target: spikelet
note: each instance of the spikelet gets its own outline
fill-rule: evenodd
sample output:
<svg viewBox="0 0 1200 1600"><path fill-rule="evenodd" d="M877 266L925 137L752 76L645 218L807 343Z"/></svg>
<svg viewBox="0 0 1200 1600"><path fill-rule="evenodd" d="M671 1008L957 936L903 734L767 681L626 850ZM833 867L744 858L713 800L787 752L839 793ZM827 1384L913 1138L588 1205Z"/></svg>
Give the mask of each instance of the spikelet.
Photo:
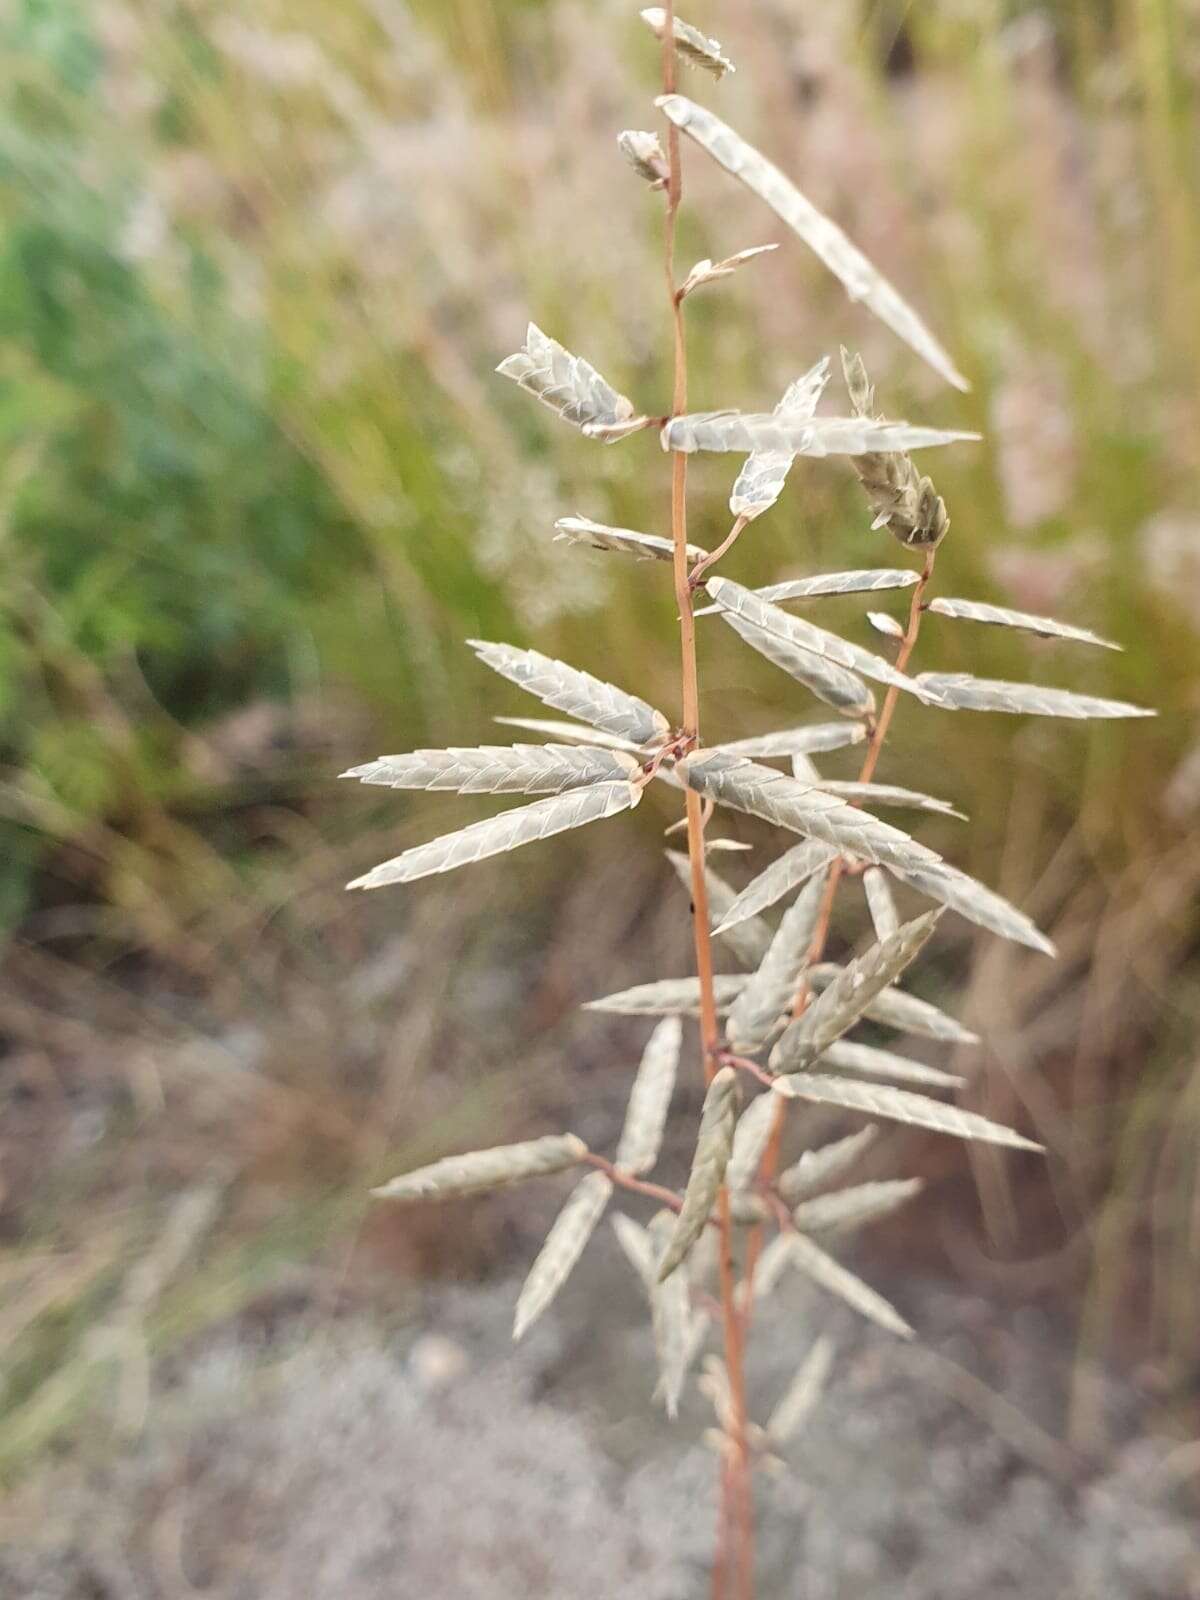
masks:
<svg viewBox="0 0 1200 1600"><path fill-rule="evenodd" d="M665 188L668 179L668 161L656 133L638 130L623 130L617 137L618 148L641 177L655 189Z"/></svg>
<svg viewBox="0 0 1200 1600"><path fill-rule="evenodd" d="M692 266L678 292L681 300L701 287L734 274L738 268L747 262L778 248L775 243L750 247L715 262L705 257Z"/></svg>
<svg viewBox="0 0 1200 1600"><path fill-rule="evenodd" d="M587 361L573 355L531 322L528 326L524 349L504 359L495 370L512 380L567 421L599 437L618 438L645 425L645 419L635 417L631 401L616 392Z"/></svg>
<svg viewBox="0 0 1200 1600"><path fill-rule="evenodd" d="M781 493L796 454L790 451L756 449L746 458L735 482L729 501L729 510L736 517L750 522L771 508ZM788 415L798 419L810 419L828 382L829 361L825 357L789 386L774 409L773 416Z"/></svg>
<svg viewBox="0 0 1200 1600"><path fill-rule="evenodd" d="M673 544L669 539L628 529L608 526L583 517L569 516L558 519L555 524L555 541L628 555L640 560L651 559L670 564L673 558ZM700 546L687 544L686 551L689 562L699 562L709 553Z"/></svg>
<svg viewBox="0 0 1200 1600"><path fill-rule="evenodd" d="M899 878L921 893L998 935L1052 956L1056 948L1026 915L997 893L944 862L894 870Z"/></svg>
<svg viewBox="0 0 1200 1600"><path fill-rule="evenodd" d="M971 1141L978 1141L1039 1152L1043 1147L1012 1130L983 1117L902 1089L807 1073L797 1073L777 1078L771 1088L786 1097L843 1107Z"/></svg>
<svg viewBox="0 0 1200 1600"><path fill-rule="evenodd" d="M711 157L755 193L807 244L841 283L853 300L862 302L949 383L963 390L969 387L944 350L919 317L838 226L820 212L784 174L715 115L679 94L661 96L656 103L668 118L692 137Z"/></svg>
<svg viewBox="0 0 1200 1600"><path fill-rule="evenodd" d="M676 1415L686 1373L689 1354L691 1322L689 1290L686 1274L680 1272L668 1273L663 1270L670 1251L677 1220L670 1211L661 1211L651 1220L649 1231L653 1262L651 1293L652 1323L660 1376L659 1388L668 1416L673 1419Z"/></svg>
<svg viewBox="0 0 1200 1600"><path fill-rule="evenodd" d="M627 782L600 784L555 795L468 826L402 853L351 882L347 887L369 889L406 882L447 871L494 856L632 808L640 802L642 789Z"/></svg>
<svg viewBox="0 0 1200 1600"><path fill-rule="evenodd" d="M934 931L940 912L930 912L901 927L897 932L854 959L785 1031L771 1053L769 1068L774 1073L797 1071L808 1066L862 1017L871 1000L909 966Z"/></svg>
<svg viewBox="0 0 1200 1600"><path fill-rule="evenodd" d="M870 1182L837 1191L801 1202L793 1211L793 1219L800 1232L840 1234L853 1231L896 1210L921 1191L923 1184L920 1178Z"/></svg>
<svg viewBox="0 0 1200 1600"><path fill-rule="evenodd" d="M733 64L723 53L719 41L707 37L688 23L676 16L671 19L675 52L690 65L708 72L718 79L736 70ZM640 12L641 18L661 40L664 36L667 25L667 11L661 7L649 7Z"/></svg>
<svg viewBox="0 0 1200 1600"><path fill-rule="evenodd" d="M781 1114L775 1097L765 1093L756 1097L739 1118L735 1127L731 1154L724 1179L731 1193L731 1203L736 1203L741 1195L752 1187L758 1174L759 1167L777 1117Z"/></svg>
<svg viewBox="0 0 1200 1600"><path fill-rule="evenodd" d="M733 927L724 927L724 921L738 897L730 885L705 863L705 879L711 924L714 935L721 938L742 965L753 968L759 965L769 947L772 935L769 924L757 917L744 917ZM692 888L689 856L680 852L668 851L667 856L689 896Z"/></svg>
<svg viewBox="0 0 1200 1600"><path fill-rule="evenodd" d="M1032 633L1043 638L1073 641L1113 650L1123 649L1119 644L1101 637L1090 630L1048 618L977 601L950 597L937 597L928 602L927 611L942 616L984 624L1002 626Z"/></svg>
<svg viewBox="0 0 1200 1600"><path fill-rule="evenodd" d="M581 670L532 650L522 649L502 643L471 640L466 641L484 664L552 707L620 738L630 740L639 747L659 744L670 728L666 718L643 700Z"/></svg>
<svg viewBox="0 0 1200 1600"><path fill-rule="evenodd" d="M785 414L729 411L681 414L666 421L660 429L660 443L665 452L747 453L757 451L822 458L836 455L876 457L880 452L904 452L978 440L981 436L971 431L938 429L901 422L880 422L864 418L814 417L806 420Z"/></svg>
<svg viewBox="0 0 1200 1600"><path fill-rule="evenodd" d="M762 735L752 736L711 747L728 756L733 755L754 759L766 759L827 752L859 744L866 738L866 728L863 723L847 722L813 724Z"/></svg>
<svg viewBox="0 0 1200 1600"><path fill-rule="evenodd" d="M776 1188L785 1202L791 1205L822 1189L849 1170L878 1138L879 1130L874 1124L868 1124L852 1134L836 1141L804 1152L797 1162L780 1173L776 1181Z"/></svg>
<svg viewBox="0 0 1200 1600"><path fill-rule="evenodd" d="M913 1329L887 1300L802 1234L787 1234L789 1262L821 1287L837 1296L868 1320L904 1338L913 1338Z"/></svg>
<svg viewBox="0 0 1200 1600"><path fill-rule="evenodd" d="M842 1038L830 1045L821 1055L819 1063L823 1070L837 1070L925 1085L932 1088L958 1089L965 1085L963 1078L889 1051Z"/></svg>
<svg viewBox="0 0 1200 1600"><path fill-rule="evenodd" d="M977 678L967 674L926 673L920 673L915 681L937 706L951 710L973 710L1079 719L1114 719L1156 716L1154 710L1119 701L1114 701L1043 686Z"/></svg>
<svg viewBox="0 0 1200 1600"><path fill-rule="evenodd" d="M862 878L863 887L877 940L882 941L896 933L900 925L898 914L886 875L880 868L872 866L865 869Z"/></svg>
<svg viewBox="0 0 1200 1600"><path fill-rule="evenodd" d="M853 463L875 518L875 527L885 527L904 545L919 549L938 545L949 529L949 516L929 477L921 475L905 452L910 446L880 447L880 452L860 455ZM874 396L861 356L842 350L843 371L855 415L865 420L871 419Z"/></svg>
<svg viewBox="0 0 1200 1600"><path fill-rule="evenodd" d="M419 750L403 755L385 756L342 773L342 777L357 777L361 782L396 788L482 793L558 794L570 789L634 778L639 769L632 757L615 751L555 745L518 745L510 747L492 746L438 750Z"/></svg>
<svg viewBox="0 0 1200 1600"><path fill-rule="evenodd" d="M697 1143L681 1209L668 1245L660 1261L658 1272L660 1282L669 1277L683 1261L705 1225L723 1180L730 1155L737 1112L738 1080L734 1068L726 1067L718 1071L708 1086L702 1111Z"/></svg>
<svg viewBox="0 0 1200 1600"><path fill-rule="evenodd" d="M763 962L737 997L731 1009L726 1030L731 1048L742 1054L749 1054L762 1047L778 1029L793 1000L817 923L825 892L826 874L820 873L813 877L784 916Z"/></svg>
<svg viewBox="0 0 1200 1600"><path fill-rule="evenodd" d="M978 1043L978 1036L929 1002L889 986L872 999L864 1014L867 1018L902 1031L937 1040L959 1044ZM844 969L833 963L820 963L805 972L806 981L812 989L822 990L835 980Z"/></svg>
<svg viewBox="0 0 1200 1600"><path fill-rule="evenodd" d="M667 979L640 985L585 1003L582 1009L624 1015L645 1016L681 1014L690 1015L698 1014L700 1009L700 985L697 977ZM749 978L747 974L725 974L714 977L714 990L718 1014L725 1013Z"/></svg>
<svg viewBox="0 0 1200 1600"><path fill-rule="evenodd" d="M519 1296L515 1312L513 1339L518 1340L553 1301L577 1263L602 1216L612 1194L613 1184L603 1172L593 1171L581 1180L562 1207L530 1269Z"/></svg>
<svg viewBox="0 0 1200 1600"><path fill-rule="evenodd" d="M675 1082L681 1045L682 1027L678 1016L666 1016L655 1028L644 1050L631 1091L624 1124L615 1158L615 1165L621 1170L636 1176L649 1171L658 1159L668 1109Z"/></svg>
<svg viewBox="0 0 1200 1600"><path fill-rule="evenodd" d="M721 936L775 903L796 887L803 884L833 860L837 853L833 847L819 840L807 840L792 847L762 872L736 897L716 931Z"/></svg>
<svg viewBox="0 0 1200 1600"><path fill-rule="evenodd" d="M402 1175L371 1191L374 1196L406 1203L435 1199L456 1198L559 1172L577 1164L587 1155L587 1144L571 1134L545 1136L539 1139L446 1157L428 1166Z"/></svg>
<svg viewBox="0 0 1200 1600"><path fill-rule="evenodd" d="M846 717L858 719L872 715L875 709L874 695L868 686L853 673L829 661L825 656L797 646L779 635L753 626L737 613L718 608L722 621L741 637L750 647L806 687L820 700Z"/></svg>
<svg viewBox="0 0 1200 1600"><path fill-rule="evenodd" d="M834 1348L832 1340L823 1335L815 1340L812 1347L768 1419L766 1432L771 1443L784 1444L801 1430L822 1396L832 1367Z"/></svg>

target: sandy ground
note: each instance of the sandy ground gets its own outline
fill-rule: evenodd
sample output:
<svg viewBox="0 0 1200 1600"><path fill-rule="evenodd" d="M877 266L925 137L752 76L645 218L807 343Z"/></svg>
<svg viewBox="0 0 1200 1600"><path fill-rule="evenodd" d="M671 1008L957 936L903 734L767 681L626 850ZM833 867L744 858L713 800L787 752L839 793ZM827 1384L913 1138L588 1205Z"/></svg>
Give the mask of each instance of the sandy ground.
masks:
<svg viewBox="0 0 1200 1600"><path fill-rule="evenodd" d="M556 1306L516 1351L508 1338L516 1284L428 1290L403 1327L386 1329L358 1313L328 1321L302 1307L263 1332L243 1327L170 1362L157 1377L143 1429L120 1444L97 1438L19 1494L24 1532L0 1553L0 1593L10 1600L169 1600L200 1594L226 1600L564 1600L702 1600L708 1591L714 1459L699 1437L712 1418L693 1384L675 1424L652 1402L653 1354L640 1293L605 1229ZM759 1480L761 1600L1185 1600L1200 1595L1200 1534L1190 1493L1195 1451L1137 1435L1133 1396L1114 1380L1100 1386L1112 1448L1086 1468L1054 1442L1064 1343L1039 1311L998 1307L930 1284L884 1285L921 1331L919 1343L905 1347L800 1282L786 1283L764 1314L752 1377L754 1410L763 1416L819 1331L831 1335L838 1351L829 1389L778 1477Z"/></svg>

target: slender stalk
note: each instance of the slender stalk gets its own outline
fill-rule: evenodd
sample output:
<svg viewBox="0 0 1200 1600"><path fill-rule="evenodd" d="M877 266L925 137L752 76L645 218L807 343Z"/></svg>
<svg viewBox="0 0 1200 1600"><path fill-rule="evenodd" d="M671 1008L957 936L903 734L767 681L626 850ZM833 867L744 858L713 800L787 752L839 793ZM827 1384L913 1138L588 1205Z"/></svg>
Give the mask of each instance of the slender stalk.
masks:
<svg viewBox="0 0 1200 1600"><path fill-rule="evenodd" d="M736 1306L729 1195L722 1185L717 1205L720 1234L720 1280L725 1359L732 1400L735 1456L722 1471L721 1519L713 1577L713 1600L753 1600L753 1520L741 1329ZM700 1020L705 1080L710 1082L717 1070L720 1035L714 991L709 909L705 876L704 811L700 795L689 789L685 798L695 954L700 988ZM673 452L671 475L671 522L674 588L679 617L681 652L682 730L688 747L698 744L700 703L692 596L687 563L687 455ZM669 123L664 242L664 266L673 330L673 416L687 410L687 357L682 305L675 279L675 245L677 218L682 192L682 167L679 130ZM674 6L668 1L663 35L662 82L664 94L675 93Z"/></svg>

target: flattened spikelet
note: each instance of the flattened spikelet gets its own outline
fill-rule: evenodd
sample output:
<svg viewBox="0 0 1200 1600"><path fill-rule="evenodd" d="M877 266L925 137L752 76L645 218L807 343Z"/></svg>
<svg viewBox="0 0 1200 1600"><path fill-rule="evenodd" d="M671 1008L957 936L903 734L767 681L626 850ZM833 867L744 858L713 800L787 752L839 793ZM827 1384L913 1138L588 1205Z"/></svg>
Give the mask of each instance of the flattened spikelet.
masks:
<svg viewBox="0 0 1200 1600"><path fill-rule="evenodd" d="M638 771L637 763L621 752L550 744L419 750L401 755L384 756L343 773L343 777L357 777L361 782L396 788L453 791L464 793L558 793L599 783L632 779Z"/></svg>
<svg viewBox="0 0 1200 1600"><path fill-rule="evenodd" d="M574 356L531 322L528 327L525 348L501 361L496 371L512 380L564 419L582 428L591 427L614 430L618 437L631 423L641 424L630 401L619 393L584 359Z"/></svg>
<svg viewBox="0 0 1200 1600"><path fill-rule="evenodd" d="M902 1089L813 1074L799 1073L777 1078L772 1089L786 1096L816 1103L835 1105L961 1138L1039 1152L1043 1147L1011 1130L979 1115Z"/></svg>
<svg viewBox="0 0 1200 1600"><path fill-rule="evenodd" d="M670 564L673 558L673 546L670 539L598 523L586 518L570 516L558 519L555 524L555 541L628 555L641 560L651 559ZM701 547L689 544L686 548L689 562L699 562L709 553Z"/></svg>
<svg viewBox="0 0 1200 1600"><path fill-rule="evenodd" d="M938 615L985 624L1003 626L1032 633L1040 637L1067 640L1115 650L1122 648L1119 644L1101 637L1090 630L1061 622L1057 620L977 601L951 597L936 597L928 603L928 611Z"/></svg>
<svg viewBox="0 0 1200 1600"><path fill-rule="evenodd" d="M891 569L883 568L844 571L782 581L754 591L760 599L777 604L787 601L863 592L868 593L912 587L919 581L919 573L912 569Z"/></svg>
<svg viewBox="0 0 1200 1600"><path fill-rule="evenodd" d="M402 1175L371 1191L375 1197L403 1202L456 1198L559 1172L579 1163L587 1153L587 1146L573 1134L545 1136L535 1140L446 1157L425 1167Z"/></svg>
<svg viewBox="0 0 1200 1600"><path fill-rule="evenodd" d="M780 496L794 458L794 452L757 449L748 455L737 477L729 501L731 514L752 521L771 507ZM830 377L828 357L823 359L790 385L774 409L773 416L787 415L799 419L811 418Z"/></svg>
<svg viewBox="0 0 1200 1600"><path fill-rule="evenodd" d="M736 926L727 929L722 924L737 897L731 886L706 863L705 876L711 926L715 936L721 938L742 965L752 969L758 966L770 945L772 934L769 924L759 918L742 918ZM667 856L689 896L692 888L690 862L687 854L668 850Z"/></svg>
<svg viewBox="0 0 1200 1600"><path fill-rule="evenodd" d="M833 860L837 852L833 847L818 840L805 840L789 849L747 885L731 904L717 933L722 935L730 929L774 904Z"/></svg>
<svg viewBox="0 0 1200 1600"><path fill-rule="evenodd" d="M707 581L706 591L723 610L740 618L745 625L763 632L794 648L808 651L833 664L887 685L917 693L915 683L882 658L761 599L750 590L728 578L714 577Z"/></svg>
<svg viewBox="0 0 1200 1600"><path fill-rule="evenodd" d="M866 738L865 724L845 721L809 725L762 735L753 736L712 747L724 755L758 759L827 752L859 744Z"/></svg>
<svg viewBox="0 0 1200 1600"><path fill-rule="evenodd" d="M732 1050L749 1055L766 1043L778 1029L795 996L800 975L805 965L825 893L826 875L818 872L784 914L765 959L735 1000L728 1017L727 1034Z"/></svg>
<svg viewBox="0 0 1200 1600"><path fill-rule="evenodd" d="M939 862L906 869L896 869L896 875L915 889L992 932L1051 956L1055 955L1055 947L1026 915L997 893L944 862Z"/></svg>
<svg viewBox="0 0 1200 1600"><path fill-rule="evenodd" d="M654 188L664 188L668 177L668 162L656 133L638 130L623 130L618 136L617 141L620 151L644 180Z"/></svg>
<svg viewBox="0 0 1200 1600"><path fill-rule="evenodd" d="M698 977L667 979L640 985L585 1003L582 1009L625 1015L643 1016L680 1014L685 1015L698 1014L700 1007L700 987ZM714 977L714 991L718 1013L726 1012L748 979L748 974L722 974Z"/></svg>
<svg viewBox="0 0 1200 1600"><path fill-rule="evenodd" d="M802 1233L840 1234L850 1232L895 1211L921 1191L924 1182L919 1178L869 1182L802 1201L793 1211L793 1220Z"/></svg>
<svg viewBox="0 0 1200 1600"><path fill-rule="evenodd" d="M843 1038L830 1045L821 1055L819 1063L822 1068L861 1073L869 1076L895 1079L940 1088L959 1088L964 1086L965 1079L889 1051L847 1040Z"/></svg>
<svg viewBox="0 0 1200 1600"><path fill-rule="evenodd" d="M1114 701L1043 686L978 678L968 674L944 674L923 672L915 680L935 705L950 710L971 710L1048 716L1075 719L1111 719L1155 716L1153 710L1118 701Z"/></svg>
<svg viewBox="0 0 1200 1600"><path fill-rule="evenodd" d="M923 810L966 820L965 815L945 800L899 786L857 781L821 780L821 785L827 792L848 799L860 800L867 805L890 806Z"/></svg>
<svg viewBox="0 0 1200 1600"><path fill-rule="evenodd" d="M644 1050L631 1091L624 1124L615 1159L617 1167L636 1176L650 1170L657 1161L670 1100L675 1083L682 1036L682 1026L678 1016L666 1016L655 1028Z"/></svg>
<svg viewBox="0 0 1200 1600"><path fill-rule="evenodd" d="M675 52L690 65L708 72L718 79L736 70L733 64L723 53L719 41L707 37L690 24L676 16L671 19ZM651 7L642 10L639 15L660 39L664 36L667 24L667 11L661 7Z"/></svg>
<svg viewBox="0 0 1200 1600"><path fill-rule="evenodd" d="M978 1043L978 1036L929 1002L890 986L874 997L864 1014L872 1020L902 1031L937 1040L963 1044ZM843 969L833 963L820 963L806 972L806 980L813 989L825 989Z"/></svg>
<svg viewBox="0 0 1200 1600"><path fill-rule="evenodd" d="M660 1376L659 1387L668 1416L673 1419L676 1415L689 1360L691 1323L689 1288L686 1273L664 1273L663 1266L671 1247L676 1221L672 1212L659 1212L652 1220L649 1231L654 1262L651 1295L652 1322Z"/></svg>
<svg viewBox="0 0 1200 1600"><path fill-rule="evenodd" d="M773 1127L779 1112L779 1106L774 1096L764 1093L755 1098L738 1119L735 1127L731 1155L724 1177L732 1196L750 1189L754 1182Z"/></svg>
<svg viewBox="0 0 1200 1600"><path fill-rule="evenodd" d="M790 1262L813 1281L842 1300L867 1319L904 1338L913 1338L913 1329L887 1300L803 1235L797 1233L788 1235Z"/></svg>
<svg viewBox="0 0 1200 1600"><path fill-rule="evenodd" d="M743 264L778 248L775 243L765 245L749 247L717 262L706 258L694 264L680 288L678 296L682 299L702 286L732 275Z"/></svg>
<svg viewBox="0 0 1200 1600"><path fill-rule="evenodd" d="M832 1340L823 1334L815 1340L807 1356L769 1417L766 1427L768 1438L775 1444L784 1444L800 1431L822 1396L832 1367L834 1348Z"/></svg>
<svg viewBox="0 0 1200 1600"><path fill-rule="evenodd" d="M680 94L662 96L657 102L669 120L687 133L717 162L747 186L791 228L841 282L853 300L861 301L948 382L964 391L969 385L921 319L835 223L823 215L779 169L712 113Z"/></svg>
<svg viewBox="0 0 1200 1600"><path fill-rule="evenodd" d="M871 715L875 708L875 698L870 688L851 672L810 650L800 648L779 635L754 627L738 614L719 609L721 619L753 649L807 688L820 700L845 716L856 719Z"/></svg>
<svg viewBox="0 0 1200 1600"><path fill-rule="evenodd" d="M550 1230L520 1292L515 1312L513 1339L518 1340L553 1301L574 1268L600 1220L612 1194L613 1184L603 1172L593 1171L582 1179L565 1202Z"/></svg>
<svg viewBox="0 0 1200 1600"><path fill-rule="evenodd" d="M659 432L663 450L670 452L750 453L757 451L821 458L835 455L874 456L882 452L897 453L979 440L980 435L971 431L939 429L902 422L879 422L864 418L826 417L798 418L786 414L724 411L682 414L666 421Z"/></svg>
<svg viewBox="0 0 1200 1600"><path fill-rule="evenodd" d="M774 1073L800 1070L813 1062L862 1017L871 1000L909 966L934 931L940 912L930 912L902 926L898 931L846 965L837 977L785 1031L772 1052L769 1065Z"/></svg>
<svg viewBox="0 0 1200 1600"><path fill-rule="evenodd" d="M872 866L865 869L862 878L863 887L877 940L882 941L896 933L900 925L898 914L886 875L881 868Z"/></svg>
<svg viewBox="0 0 1200 1600"><path fill-rule="evenodd" d="M670 1276L683 1261L707 1222L723 1180L731 1152L737 1109L738 1087L737 1074L733 1068L724 1067L712 1078L705 1096L696 1148L681 1210L676 1219L670 1241L659 1263L658 1275L660 1283Z"/></svg>
<svg viewBox="0 0 1200 1600"><path fill-rule="evenodd" d="M517 727L562 739L569 739L582 744L623 751L635 755L641 748L632 741L602 731L596 728L553 719L546 719L497 716L492 719L499 724Z"/></svg>
<svg viewBox="0 0 1200 1600"><path fill-rule="evenodd" d="M836 1141L804 1152L796 1163L779 1174L776 1186L782 1198L791 1205L825 1187L850 1169L878 1138L879 1130L874 1124L868 1124L852 1134Z"/></svg>
<svg viewBox="0 0 1200 1600"><path fill-rule="evenodd" d="M407 851L351 882L347 887L369 889L406 882L455 869L632 808L640 801L642 791L628 782L601 784L544 799L471 825Z"/></svg>
<svg viewBox="0 0 1200 1600"><path fill-rule="evenodd" d="M611 1222L620 1247L637 1275L648 1297L652 1296L655 1286L656 1262L654 1247L648 1230L624 1213L618 1212L612 1216Z"/></svg>
<svg viewBox="0 0 1200 1600"><path fill-rule="evenodd" d="M938 860L934 853L908 835L860 809L759 764L706 751L677 762L676 771L685 784L716 801L830 845L840 852L871 862L914 866Z"/></svg>
<svg viewBox="0 0 1200 1600"><path fill-rule="evenodd" d="M501 643L469 640L469 644L484 664L554 708L620 738L631 740L637 746L650 746L660 743L669 726L665 717L643 700L583 671L537 652Z"/></svg>

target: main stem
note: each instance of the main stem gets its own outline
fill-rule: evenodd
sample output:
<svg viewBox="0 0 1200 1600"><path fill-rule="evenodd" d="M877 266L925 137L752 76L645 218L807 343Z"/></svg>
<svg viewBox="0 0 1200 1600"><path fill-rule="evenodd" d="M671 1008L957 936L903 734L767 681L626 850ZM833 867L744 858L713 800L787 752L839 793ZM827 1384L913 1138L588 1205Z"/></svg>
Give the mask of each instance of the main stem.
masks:
<svg viewBox="0 0 1200 1600"><path fill-rule="evenodd" d="M722 1465L720 1526L713 1577L713 1600L754 1600L754 1523L746 1416L742 1331L736 1304L729 1193L723 1184L718 1198L719 1266L724 1348L733 1412L732 1452ZM715 999L705 863L704 814L700 795L688 788L685 799L695 955L700 991L700 1018L705 1080L709 1083L717 1070L720 1038ZM682 729L690 746L699 743L699 690L692 594L688 579L686 502L687 456L681 451L672 453L671 516L674 590L679 617L681 650ZM676 222L682 193L682 171L679 131L669 123L664 258L673 333L673 416L687 408L687 358L682 306L675 275ZM668 2L663 33L663 93L675 92L674 7Z"/></svg>

